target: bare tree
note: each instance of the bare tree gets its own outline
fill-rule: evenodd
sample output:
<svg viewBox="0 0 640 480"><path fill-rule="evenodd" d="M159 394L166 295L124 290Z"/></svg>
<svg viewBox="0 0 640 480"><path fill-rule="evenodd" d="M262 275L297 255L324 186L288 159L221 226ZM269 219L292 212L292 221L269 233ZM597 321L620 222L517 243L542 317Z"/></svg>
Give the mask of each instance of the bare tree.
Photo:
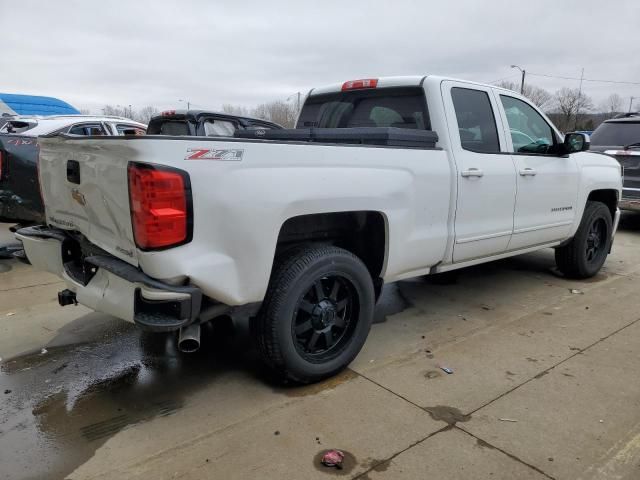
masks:
<svg viewBox="0 0 640 480"><path fill-rule="evenodd" d="M138 111L133 112L133 116L136 121L143 123L148 124L151 118L160 114L160 111L156 108L152 106L148 106L143 108Z"/></svg>
<svg viewBox="0 0 640 480"><path fill-rule="evenodd" d="M101 110L103 115L124 117L142 123L148 123L151 117L158 115L160 112L156 107L148 106L143 108L138 111L125 107L109 105L105 105Z"/></svg>
<svg viewBox="0 0 640 480"><path fill-rule="evenodd" d="M600 107L602 111L606 113L608 118L613 118L617 114L621 112L623 108L623 101L621 97L617 94L613 93L602 103Z"/></svg>
<svg viewBox="0 0 640 480"><path fill-rule="evenodd" d="M235 105L229 104L223 104L222 107L222 111L229 114L243 116L248 116L249 112L247 108L242 106Z"/></svg>
<svg viewBox="0 0 640 480"><path fill-rule="evenodd" d="M580 113L585 113L593 109L592 99L578 89L571 89L565 87L555 93L554 100L554 105L555 109L559 114L559 128L565 132L577 126L578 122L578 117Z"/></svg>
<svg viewBox="0 0 640 480"><path fill-rule="evenodd" d="M554 96L548 91L536 86L525 83L523 95L529 99L533 103L540 108L543 109L550 106ZM502 88L508 89L520 93L520 85L509 81L501 81L496 85Z"/></svg>
<svg viewBox="0 0 640 480"><path fill-rule="evenodd" d="M85 115L90 115L91 113L92 112L88 109L84 108L83 109L79 109L80 114Z"/></svg>
<svg viewBox="0 0 640 480"><path fill-rule="evenodd" d="M284 101L278 100L259 105L251 111L252 116L277 123L287 128L294 128L297 116L297 110L295 105L288 103Z"/></svg>

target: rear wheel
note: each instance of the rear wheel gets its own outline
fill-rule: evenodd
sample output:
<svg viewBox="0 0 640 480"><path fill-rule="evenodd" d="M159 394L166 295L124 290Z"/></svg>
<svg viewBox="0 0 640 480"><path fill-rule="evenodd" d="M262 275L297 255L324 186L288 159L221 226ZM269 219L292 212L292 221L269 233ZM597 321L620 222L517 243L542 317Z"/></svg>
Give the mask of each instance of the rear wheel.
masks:
<svg viewBox="0 0 640 480"><path fill-rule="evenodd" d="M560 271L568 277L578 279L591 277L598 273L605 261L611 246L612 236L612 221L610 212L607 206L600 202L588 201L580 225L573 239L567 245L557 248L555 253L556 263Z"/></svg>
<svg viewBox="0 0 640 480"><path fill-rule="evenodd" d="M335 374L347 366L359 352L365 342L372 322L375 299L373 283L367 268L359 258L344 249L331 246L311 246L291 250L278 260L273 271L267 295L257 319L254 331L259 349L267 362L281 377L301 383L314 382Z"/></svg>

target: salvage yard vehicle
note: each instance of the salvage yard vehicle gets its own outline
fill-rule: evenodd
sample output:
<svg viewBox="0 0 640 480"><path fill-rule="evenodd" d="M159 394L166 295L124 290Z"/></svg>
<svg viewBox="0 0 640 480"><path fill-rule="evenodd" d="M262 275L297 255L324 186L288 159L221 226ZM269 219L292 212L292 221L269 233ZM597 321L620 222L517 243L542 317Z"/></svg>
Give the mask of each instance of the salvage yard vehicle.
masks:
<svg viewBox="0 0 640 480"><path fill-rule="evenodd" d="M240 116L218 112L199 110L168 110L150 119L147 131L148 135L196 136L227 136L232 137L237 130L259 130L282 129L283 127L275 123L260 119Z"/></svg>
<svg viewBox="0 0 640 480"><path fill-rule="evenodd" d="M640 113L627 113L604 122L592 133L590 150L604 153L613 156L621 164L623 171L623 185L622 196L619 203L619 207L624 210L640 211Z"/></svg>
<svg viewBox="0 0 640 480"><path fill-rule="evenodd" d="M0 129L0 222L27 224L44 222L44 208L38 187L38 183L36 167L38 154L38 136L53 133L63 133L71 135L122 135L128 131L144 133L146 125L122 117L74 115L56 115L47 117L33 116L13 116Z"/></svg>
<svg viewBox="0 0 640 480"><path fill-rule="evenodd" d="M375 303L384 283L444 272L553 246L559 270L569 277L586 278L598 273L610 250L619 219L617 204L621 190L620 165L609 156L587 152L587 137L581 133L562 136L543 113L521 95L498 87L434 76L413 76L356 80L312 90L307 97L294 130L268 130L260 134L237 132L240 138L155 136L120 138L72 138L62 134L41 141L39 176L48 225L21 229L16 233L33 265L64 278L67 288L58 294L61 306L77 302L154 331L179 331L178 344L184 351L198 348L200 324L223 316L249 315L256 343L267 364L283 378L303 383L316 381L339 372L357 356L370 330Z"/></svg>

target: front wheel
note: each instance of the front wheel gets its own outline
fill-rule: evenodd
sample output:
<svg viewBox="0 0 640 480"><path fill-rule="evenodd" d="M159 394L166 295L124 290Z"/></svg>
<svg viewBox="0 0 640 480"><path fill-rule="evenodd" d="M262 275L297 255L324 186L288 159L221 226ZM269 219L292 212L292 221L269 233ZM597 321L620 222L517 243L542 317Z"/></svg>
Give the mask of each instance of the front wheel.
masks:
<svg viewBox="0 0 640 480"><path fill-rule="evenodd" d="M565 276L578 279L592 277L598 273L605 261L611 246L612 236L612 223L611 214L607 206L600 202L594 201L588 201L580 225L574 237L567 245L557 248L555 252L556 263L559 269Z"/></svg>
<svg viewBox="0 0 640 480"><path fill-rule="evenodd" d="M259 350L266 361L281 377L301 383L310 383L333 375L347 366L360 351L368 335L372 321L375 299L373 283L368 269L358 257L343 249L331 246L310 246L299 249L294 249L278 260L273 270L268 291L257 319L254 332Z"/></svg>

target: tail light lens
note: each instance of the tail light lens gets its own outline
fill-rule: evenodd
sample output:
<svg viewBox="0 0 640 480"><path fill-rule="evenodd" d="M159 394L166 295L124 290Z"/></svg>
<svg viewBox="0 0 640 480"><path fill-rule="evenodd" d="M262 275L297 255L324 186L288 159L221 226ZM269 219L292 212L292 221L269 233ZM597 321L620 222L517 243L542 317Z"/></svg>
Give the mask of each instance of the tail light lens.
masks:
<svg viewBox="0 0 640 480"><path fill-rule="evenodd" d="M166 167L159 167L147 164L129 163L128 168L128 177L131 214L134 237L136 245L143 250L163 249L180 245L189 242L192 236L192 204L190 183L188 174L182 170Z"/></svg>

